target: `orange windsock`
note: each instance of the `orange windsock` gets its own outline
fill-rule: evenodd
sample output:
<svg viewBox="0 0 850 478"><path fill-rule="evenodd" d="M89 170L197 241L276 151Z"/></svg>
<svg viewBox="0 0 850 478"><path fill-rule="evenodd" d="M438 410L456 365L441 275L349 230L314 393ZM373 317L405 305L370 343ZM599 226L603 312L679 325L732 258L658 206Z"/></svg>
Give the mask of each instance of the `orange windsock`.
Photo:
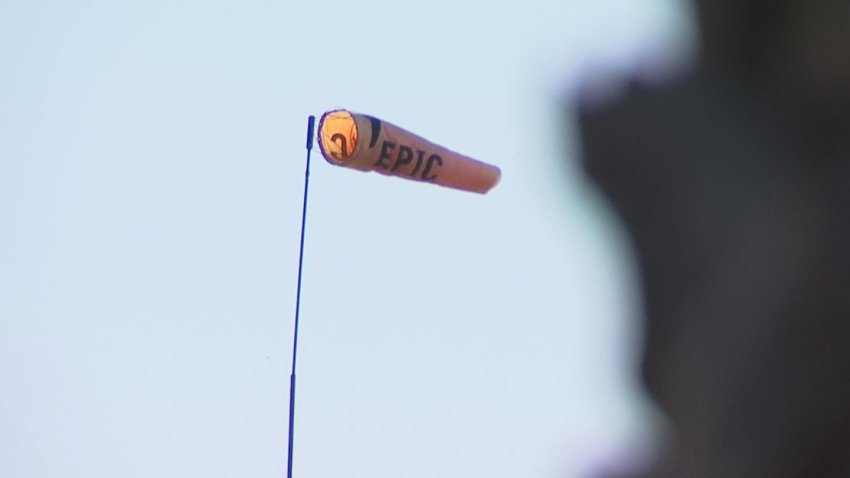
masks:
<svg viewBox="0 0 850 478"><path fill-rule="evenodd" d="M373 117L340 109L325 112L319 121L318 140L323 157L331 164L419 181L432 183L451 188L480 193L486 193L500 181L501 172L497 167L468 157L433 143L397 126Z"/></svg>

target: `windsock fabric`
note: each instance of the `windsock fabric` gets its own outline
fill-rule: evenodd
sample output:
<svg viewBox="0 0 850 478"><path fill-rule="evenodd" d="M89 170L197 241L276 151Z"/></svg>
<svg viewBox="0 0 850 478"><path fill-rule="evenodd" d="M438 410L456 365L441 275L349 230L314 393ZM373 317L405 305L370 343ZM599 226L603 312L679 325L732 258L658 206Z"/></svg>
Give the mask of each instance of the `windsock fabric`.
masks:
<svg viewBox="0 0 850 478"><path fill-rule="evenodd" d="M499 182L502 173L497 167L468 157L440 146L388 122L369 116L339 109L326 112L321 117L318 130L318 141L322 155L331 164L348 167L366 172L371 171L412 180L432 183L451 188L485 194Z"/></svg>

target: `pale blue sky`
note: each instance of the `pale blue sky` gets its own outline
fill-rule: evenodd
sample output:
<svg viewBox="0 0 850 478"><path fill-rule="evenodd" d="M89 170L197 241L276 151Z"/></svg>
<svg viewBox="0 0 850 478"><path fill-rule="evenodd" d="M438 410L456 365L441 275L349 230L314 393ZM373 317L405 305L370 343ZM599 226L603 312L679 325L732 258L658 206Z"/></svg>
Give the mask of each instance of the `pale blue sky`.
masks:
<svg viewBox="0 0 850 478"><path fill-rule="evenodd" d="M685 42L674 0L534 1L497 5L492 2L286 1L4 1L0 8L0 323L0 474L7 477L280 477L285 473L288 387L303 178L306 116L341 107L378 116L458 151L502 167L503 182L486 197L330 166L314 151L303 284L295 474L296 478L497 477L579 477L598 464L642 447L648 419L630 376L640 328L629 253L598 197L590 193L568 158L575 152L560 99L589 69L643 68L659 50Z"/></svg>

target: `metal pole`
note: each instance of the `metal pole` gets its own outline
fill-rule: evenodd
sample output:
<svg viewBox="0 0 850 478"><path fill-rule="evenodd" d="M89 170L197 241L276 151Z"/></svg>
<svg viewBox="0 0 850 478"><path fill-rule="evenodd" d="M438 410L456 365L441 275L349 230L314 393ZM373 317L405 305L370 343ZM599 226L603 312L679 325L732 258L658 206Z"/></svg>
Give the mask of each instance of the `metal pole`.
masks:
<svg viewBox="0 0 850 478"><path fill-rule="evenodd" d="M299 322L303 259L306 220L310 165L310 158L313 142L315 117L311 115L308 118L308 125L306 145L307 151L304 192L302 214L297 283L295 317L294 326L293 343L292 366L290 380L289 416L287 478L292 478L294 434L295 402L296 367Z"/></svg>

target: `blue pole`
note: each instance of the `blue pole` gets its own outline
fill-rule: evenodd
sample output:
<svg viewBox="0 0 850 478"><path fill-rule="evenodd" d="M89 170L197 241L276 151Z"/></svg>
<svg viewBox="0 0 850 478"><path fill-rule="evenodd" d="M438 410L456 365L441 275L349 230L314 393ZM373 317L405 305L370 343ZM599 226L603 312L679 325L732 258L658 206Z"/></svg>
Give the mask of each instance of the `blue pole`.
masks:
<svg viewBox="0 0 850 478"><path fill-rule="evenodd" d="M306 145L307 151L304 192L302 212L297 285L293 343L292 366L290 380L289 413L287 478L292 478L294 434L295 402L296 370L298 335L301 291L305 232L308 194L310 167L310 157L313 144L315 117L311 114L308 118L308 125Z"/></svg>

